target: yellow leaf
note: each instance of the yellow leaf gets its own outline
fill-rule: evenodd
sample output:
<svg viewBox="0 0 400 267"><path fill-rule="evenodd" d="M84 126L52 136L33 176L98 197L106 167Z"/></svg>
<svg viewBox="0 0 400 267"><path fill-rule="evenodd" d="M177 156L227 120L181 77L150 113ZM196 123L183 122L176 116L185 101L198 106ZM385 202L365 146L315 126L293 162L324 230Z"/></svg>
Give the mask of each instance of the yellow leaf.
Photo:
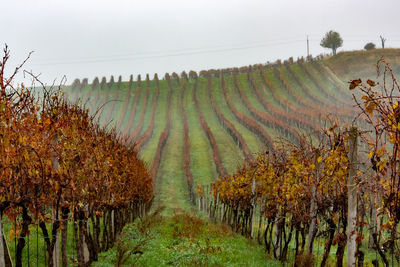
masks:
<svg viewBox="0 0 400 267"><path fill-rule="evenodd" d="M368 158L372 158L372 157L374 153L374 152L375 151L371 150L368 155Z"/></svg>
<svg viewBox="0 0 400 267"><path fill-rule="evenodd" d="M313 170L315 169L315 165L314 164L310 164L310 169Z"/></svg>
<svg viewBox="0 0 400 267"><path fill-rule="evenodd" d="M317 162L320 163L321 163L323 159L322 158L321 156L317 158Z"/></svg>
<svg viewBox="0 0 400 267"><path fill-rule="evenodd" d="M379 156L383 156L385 153L385 148L381 147L383 148L381 148L377 151L377 155Z"/></svg>

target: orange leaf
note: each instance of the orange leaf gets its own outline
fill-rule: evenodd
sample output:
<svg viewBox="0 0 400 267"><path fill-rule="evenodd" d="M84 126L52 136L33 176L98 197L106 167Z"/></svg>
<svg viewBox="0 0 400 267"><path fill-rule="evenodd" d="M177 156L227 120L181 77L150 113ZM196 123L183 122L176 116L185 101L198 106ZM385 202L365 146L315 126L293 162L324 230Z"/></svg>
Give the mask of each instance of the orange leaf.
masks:
<svg viewBox="0 0 400 267"><path fill-rule="evenodd" d="M376 85L376 83L375 82L371 80L367 80L367 83L372 87Z"/></svg>
<svg viewBox="0 0 400 267"><path fill-rule="evenodd" d="M362 82L360 78L356 80L352 80L350 83L349 89L352 90L356 88L360 83L361 85L361 81Z"/></svg>
<svg viewBox="0 0 400 267"><path fill-rule="evenodd" d="M13 228L9 231L9 235L10 239L12 239L14 234L14 229Z"/></svg>

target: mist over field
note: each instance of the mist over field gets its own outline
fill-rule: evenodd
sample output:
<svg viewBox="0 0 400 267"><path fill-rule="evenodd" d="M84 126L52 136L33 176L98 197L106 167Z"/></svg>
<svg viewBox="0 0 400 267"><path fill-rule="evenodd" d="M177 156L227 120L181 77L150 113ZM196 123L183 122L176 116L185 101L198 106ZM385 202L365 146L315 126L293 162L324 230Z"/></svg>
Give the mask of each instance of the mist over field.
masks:
<svg viewBox="0 0 400 267"><path fill-rule="evenodd" d="M2 2L3 17L1 43L8 43L14 54L11 63L19 63L30 50L36 51L26 67L42 74L42 79L48 83L67 75L69 85L75 78L88 78L91 82L95 76L122 75L125 81L130 75L174 72L241 66L307 55L306 39L309 35L311 54L329 53L329 49L323 49L319 44L324 33L331 29L338 31L344 39L344 44L339 51L346 50L362 49L367 42L373 42L380 48L380 35L387 38L387 47L398 47L400 43L400 35L397 27L400 23L398 13L400 3L395 0L378 1L374 0L360 1L334 0L322 1L315 0L299 1L286 0L275 2L258 0L242 1L177 1L103 1L44 1L18 1L6 0Z"/></svg>

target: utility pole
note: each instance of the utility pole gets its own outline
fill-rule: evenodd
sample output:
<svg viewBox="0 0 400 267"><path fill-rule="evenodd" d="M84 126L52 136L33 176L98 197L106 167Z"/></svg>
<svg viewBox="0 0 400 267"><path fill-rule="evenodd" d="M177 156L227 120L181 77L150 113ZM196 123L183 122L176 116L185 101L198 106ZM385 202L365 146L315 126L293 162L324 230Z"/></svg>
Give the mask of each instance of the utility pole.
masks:
<svg viewBox="0 0 400 267"><path fill-rule="evenodd" d="M309 58L309 43L308 34L307 37L307 58Z"/></svg>

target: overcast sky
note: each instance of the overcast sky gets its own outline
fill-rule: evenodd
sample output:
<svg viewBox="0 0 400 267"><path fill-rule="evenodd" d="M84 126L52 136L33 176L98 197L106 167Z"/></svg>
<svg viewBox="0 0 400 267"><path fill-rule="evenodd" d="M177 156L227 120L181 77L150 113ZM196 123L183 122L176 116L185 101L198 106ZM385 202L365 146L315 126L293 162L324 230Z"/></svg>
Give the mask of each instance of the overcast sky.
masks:
<svg viewBox="0 0 400 267"><path fill-rule="evenodd" d="M326 32L332 29L339 32L344 41L343 46L337 51L361 49L368 42L373 42L380 48L380 34L387 39L386 47L400 47L400 0L215 0L176 0L172 1L162 0L108 0L1 0L1 25L0 44L8 43L12 53L9 68L14 68L31 50L35 51L25 68L41 75L43 81L48 82L66 75L69 83L75 78L89 78L90 83L95 76L122 76L125 81L130 75L158 73L162 76L165 72L176 72L240 66L306 55L306 35L310 40L310 53L314 55L330 52L319 45L321 39Z"/></svg>

